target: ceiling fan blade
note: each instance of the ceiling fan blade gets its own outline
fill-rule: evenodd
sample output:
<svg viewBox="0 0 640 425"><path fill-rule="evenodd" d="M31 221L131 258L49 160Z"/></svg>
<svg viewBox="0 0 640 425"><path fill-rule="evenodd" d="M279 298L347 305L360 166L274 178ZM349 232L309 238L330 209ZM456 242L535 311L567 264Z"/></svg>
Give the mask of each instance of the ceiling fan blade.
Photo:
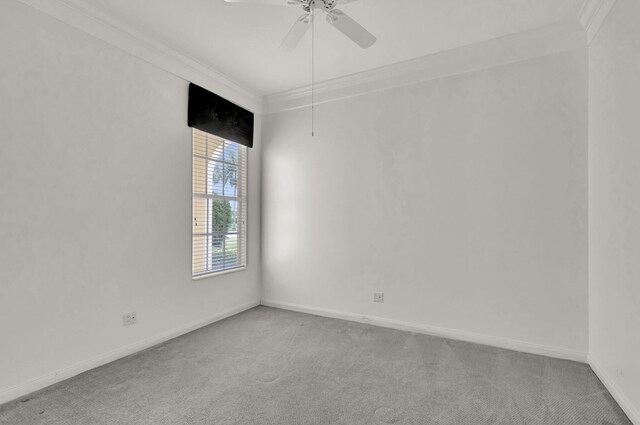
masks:
<svg viewBox="0 0 640 425"><path fill-rule="evenodd" d="M300 2L297 0L224 0L225 2L232 3L258 4L259 5L277 5L281 6L294 5L298 5Z"/></svg>
<svg viewBox="0 0 640 425"><path fill-rule="evenodd" d="M348 37L361 47L363 48L367 48L373 45L377 40L375 36L374 36L349 16L340 10L335 9L328 13L327 14L327 21L337 29Z"/></svg>
<svg viewBox="0 0 640 425"><path fill-rule="evenodd" d="M311 21L313 18L311 14L304 14L299 17L294 24L281 44L280 49L287 51L293 51L297 46L311 25Z"/></svg>

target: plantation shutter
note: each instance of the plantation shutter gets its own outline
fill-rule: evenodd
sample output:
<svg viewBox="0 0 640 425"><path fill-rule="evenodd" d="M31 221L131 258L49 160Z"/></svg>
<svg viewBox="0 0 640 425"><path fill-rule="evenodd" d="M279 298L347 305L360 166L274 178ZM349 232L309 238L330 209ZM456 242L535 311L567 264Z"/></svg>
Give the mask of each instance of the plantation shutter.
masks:
<svg viewBox="0 0 640 425"><path fill-rule="evenodd" d="M200 277L213 273L245 268L247 259L246 217L247 207L247 147L194 128L193 133L193 188L192 209L193 213L192 234L192 277Z"/></svg>

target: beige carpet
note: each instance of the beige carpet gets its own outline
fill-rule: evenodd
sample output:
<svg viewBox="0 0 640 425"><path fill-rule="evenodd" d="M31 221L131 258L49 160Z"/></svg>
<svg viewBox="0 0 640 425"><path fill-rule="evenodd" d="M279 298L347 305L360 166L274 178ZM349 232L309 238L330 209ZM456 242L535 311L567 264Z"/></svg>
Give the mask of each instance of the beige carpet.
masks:
<svg viewBox="0 0 640 425"><path fill-rule="evenodd" d="M253 424L257 425L330 424L348 425L399 424L479 425L484 424L631 425L629 421L587 365L388 329L262 307L258 307L138 354L99 368L20 400L0 407L0 423L4 425L193 424Z"/></svg>

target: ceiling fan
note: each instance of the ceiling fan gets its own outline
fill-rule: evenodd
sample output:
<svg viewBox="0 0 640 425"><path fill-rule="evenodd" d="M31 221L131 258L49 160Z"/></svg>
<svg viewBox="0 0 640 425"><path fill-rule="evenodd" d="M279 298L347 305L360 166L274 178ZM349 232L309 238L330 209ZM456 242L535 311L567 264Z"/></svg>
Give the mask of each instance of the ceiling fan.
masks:
<svg viewBox="0 0 640 425"><path fill-rule="evenodd" d="M372 46L376 41L376 37L341 10L337 9L335 6L352 2L357 0L224 0L230 3L244 3L270 5L293 6L298 6L302 8L304 12L296 21L285 38L280 47L283 50L290 51L294 50L313 23L316 9L325 13L327 22L345 35L361 47L365 49Z"/></svg>

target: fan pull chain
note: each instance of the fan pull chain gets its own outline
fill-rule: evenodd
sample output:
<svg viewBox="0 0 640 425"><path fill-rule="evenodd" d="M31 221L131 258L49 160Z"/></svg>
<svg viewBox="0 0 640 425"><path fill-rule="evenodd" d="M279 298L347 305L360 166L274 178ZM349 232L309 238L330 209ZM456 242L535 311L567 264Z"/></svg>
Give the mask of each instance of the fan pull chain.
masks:
<svg viewBox="0 0 640 425"><path fill-rule="evenodd" d="M315 52L315 13L312 3L311 16L312 43L311 56L311 125L311 134L314 138L315 118L314 86L315 80L314 62Z"/></svg>

